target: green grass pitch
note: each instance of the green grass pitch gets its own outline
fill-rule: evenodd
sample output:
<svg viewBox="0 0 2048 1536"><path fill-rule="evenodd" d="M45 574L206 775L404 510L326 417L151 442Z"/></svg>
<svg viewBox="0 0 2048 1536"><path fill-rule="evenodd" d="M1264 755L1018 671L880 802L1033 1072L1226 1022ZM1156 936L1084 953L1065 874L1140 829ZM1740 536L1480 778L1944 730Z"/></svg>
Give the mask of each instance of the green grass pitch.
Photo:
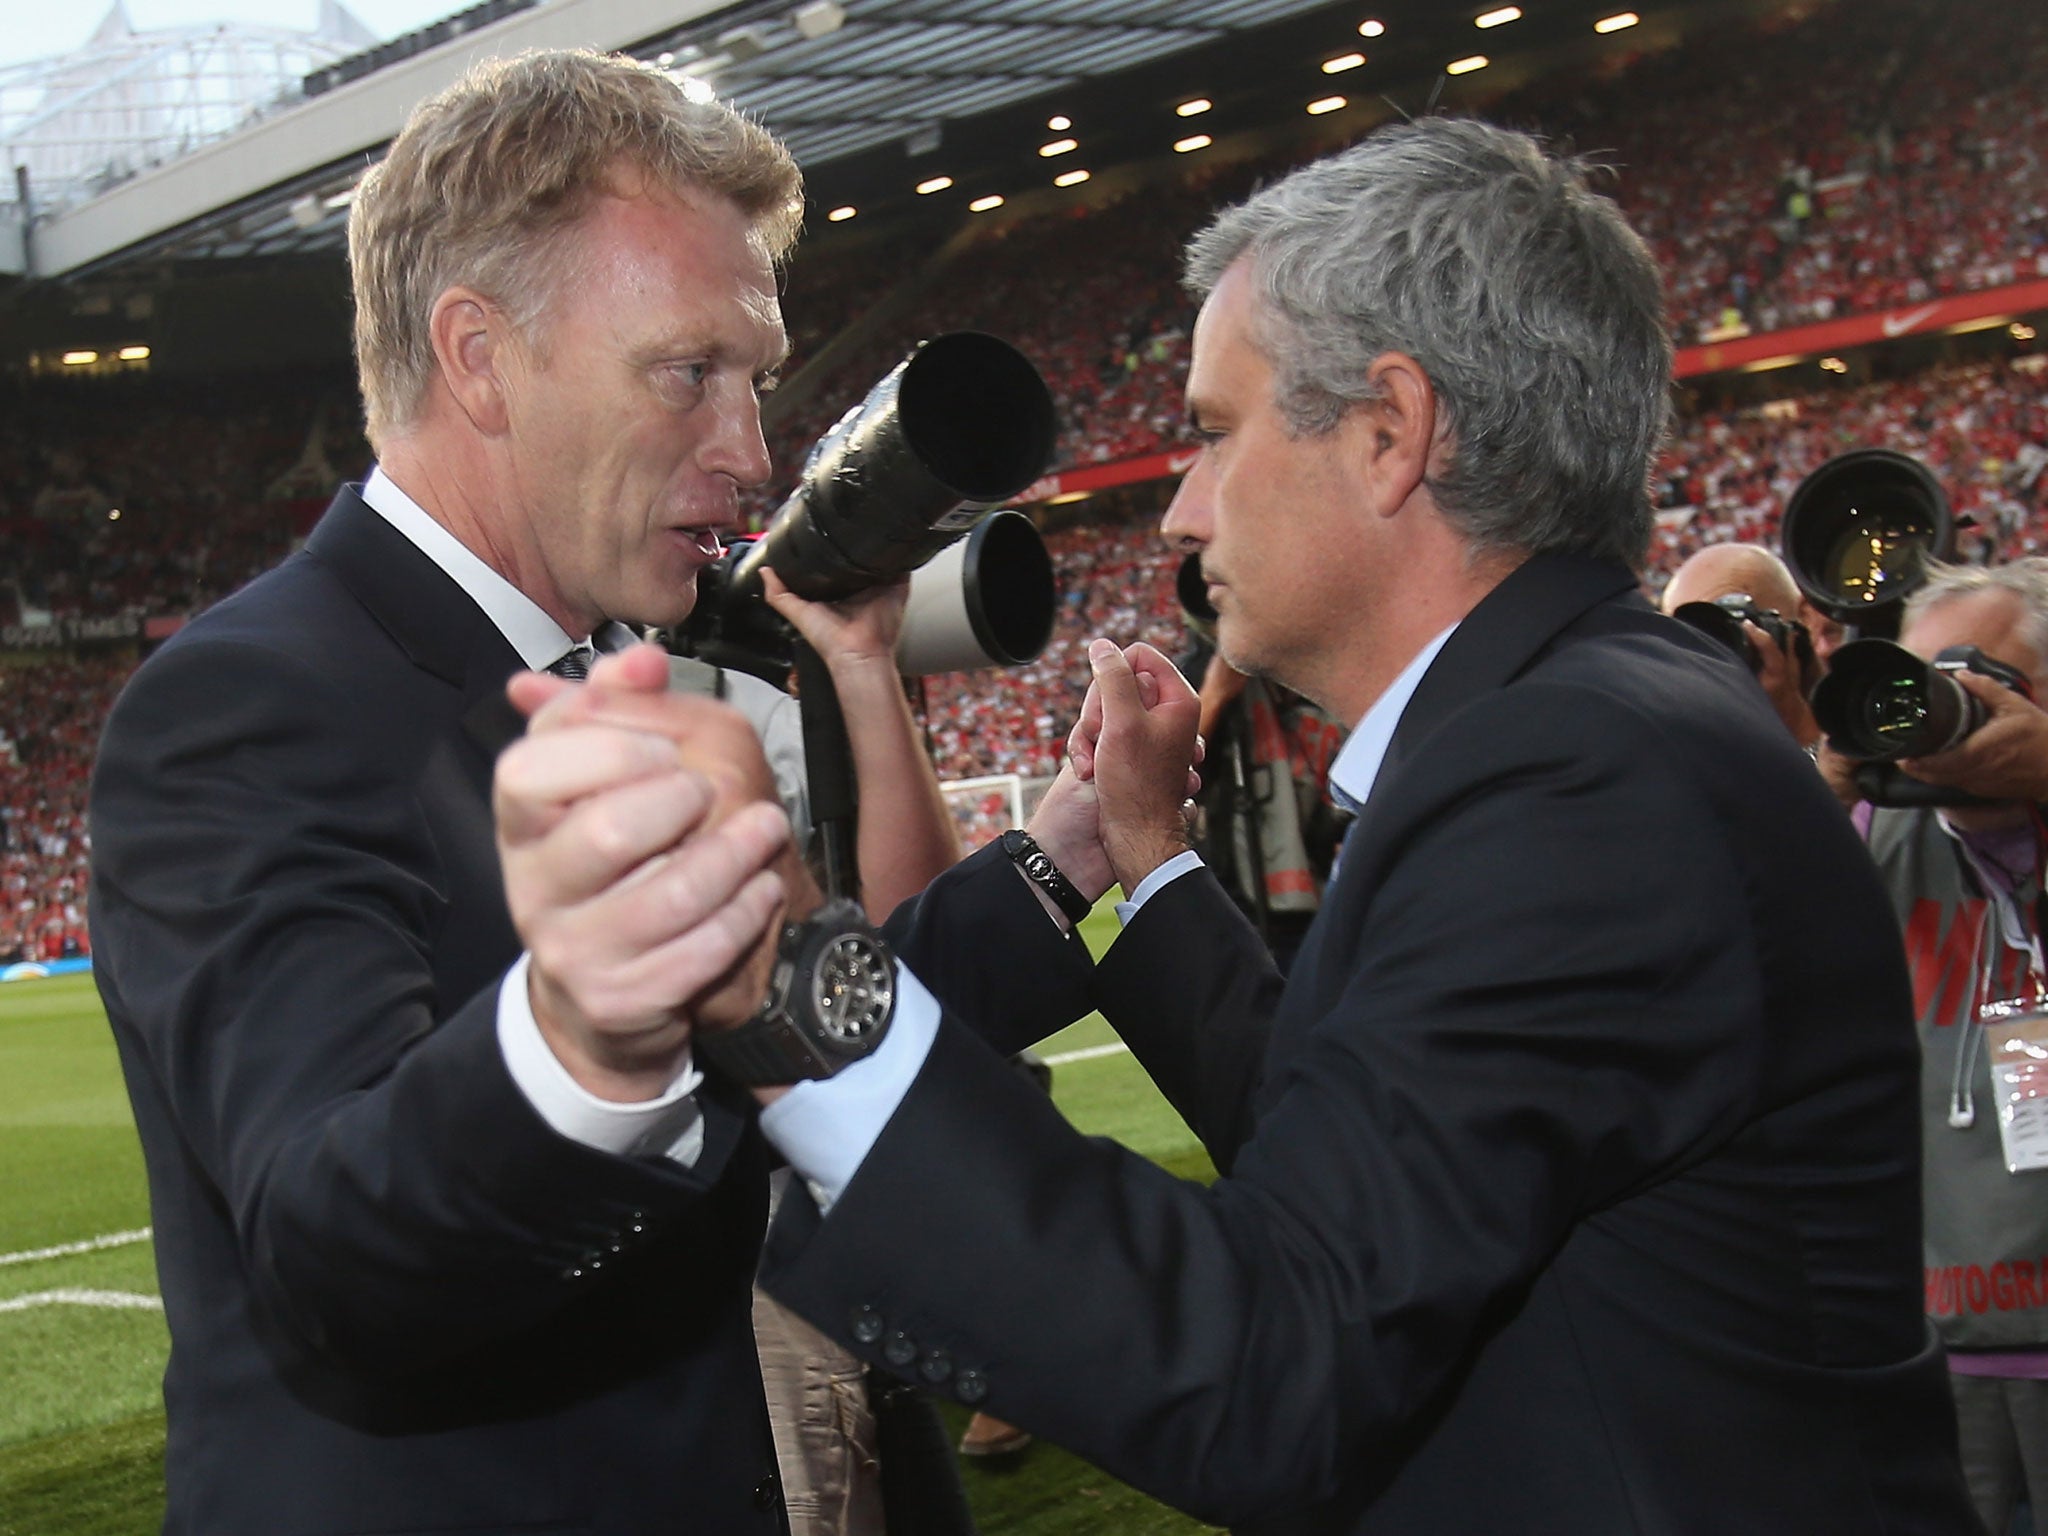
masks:
<svg viewBox="0 0 2048 1536"><path fill-rule="evenodd" d="M161 1522L163 1420L158 1386L168 1345L148 1240L131 1236L150 1222L141 1158L109 1033L89 975L0 985L0 1355L0 1536L150 1536ZM1042 1443L995 1467L962 1463L968 1494L983 1536L1191 1536L1208 1528L1169 1511L1056 1447ZM1206 1178L1211 1170L1197 1143L1128 1054L1108 1054L1055 1067L1055 1098L1073 1123L1092 1134L1111 1135L1186 1177ZM1115 1042L1100 1018L1090 1018L1041 1045L1047 1056ZM1106 904L1083 928L1098 955L1114 933L1115 921ZM32 1257L49 1249L71 1250L95 1239L114 1239L108 1246ZM965 1415L949 1409L956 1434Z"/></svg>

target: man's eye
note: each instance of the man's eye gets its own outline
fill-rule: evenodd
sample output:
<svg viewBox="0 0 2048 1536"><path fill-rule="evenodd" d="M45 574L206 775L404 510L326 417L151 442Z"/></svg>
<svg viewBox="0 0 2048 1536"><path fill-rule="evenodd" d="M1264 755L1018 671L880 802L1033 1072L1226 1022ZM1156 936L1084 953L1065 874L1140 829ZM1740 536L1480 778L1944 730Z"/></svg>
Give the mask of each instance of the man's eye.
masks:
<svg viewBox="0 0 2048 1536"><path fill-rule="evenodd" d="M706 382L709 372L709 364L701 361L675 363L669 366L669 373L681 383L693 388L700 387Z"/></svg>

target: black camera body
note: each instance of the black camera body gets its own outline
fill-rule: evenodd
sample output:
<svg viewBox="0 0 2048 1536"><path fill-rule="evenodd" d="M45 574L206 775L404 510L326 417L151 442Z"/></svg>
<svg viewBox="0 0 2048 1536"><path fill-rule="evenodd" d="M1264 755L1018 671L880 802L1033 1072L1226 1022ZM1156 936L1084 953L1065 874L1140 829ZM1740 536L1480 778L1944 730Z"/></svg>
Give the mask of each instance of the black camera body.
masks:
<svg viewBox="0 0 2048 1536"><path fill-rule="evenodd" d="M1814 715L1836 751L1862 762L1889 762L1934 755L1958 745L1987 720L1985 706L1955 679L1955 674L1967 670L1989 678L2026 697L2033 696L2026 674L1970 645L1948 646L1930 664L1891 641L1873 638L1854 641L1835 652L1828 675L1812 695Z"/></svg>
<svg viewBox="0 0 2048 1536"><path fill-rule="evenodd" d="M1056 418L1051 395L1031 361L997 337L955 331L919 344L810 450L799 485L756 539L735 542L724 558L700 572L693 612L670 635L671 650L781 681L792 659L793 635L763 597L762 572L772 570L800 597L833 602L909 575L912 585L898 667L913 675L1027 661L1037 656L1051 636L1057 599L1052 563L1034 526L1020 513L990 509L1029 487L1045 470L1055 442Z"/></svg>
<svg viewBox="0 0 2048 1536"><path fill-rule="evenodd" d="M1797 668L1803 691L1807 691L1819 665L1806 624L1760 605L1748 593L1732 592L1715 598L1682 604L1673 610L1672 616L1718 641L1745 662L1753 674L1762 671L1763 657L1743 626L1747 623L1758 627Z"/></svg>

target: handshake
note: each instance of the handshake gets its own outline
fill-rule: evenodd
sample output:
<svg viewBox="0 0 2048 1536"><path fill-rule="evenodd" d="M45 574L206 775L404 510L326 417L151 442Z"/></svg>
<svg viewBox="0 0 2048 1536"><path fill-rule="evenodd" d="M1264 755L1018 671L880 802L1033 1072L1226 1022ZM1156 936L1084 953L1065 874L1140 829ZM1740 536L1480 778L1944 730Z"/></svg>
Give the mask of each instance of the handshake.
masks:
<svg viewBox="0 0 2048 1536"><path fill-rule="evenodd" d="M758 739L743 715L709 698L669 692L667 657L651 644L600 658L586 684L525 672L507 686L512 703L529 719L526 736L501 755L494 784L494 811L508 907L529 957L528 1000L543 1038L575 1082L599 1099L628 1104L657 1098L673 1084L693 1032L732 1029L751 1017L766 996L781 924L807 916L823 899L795 847ZM1197 695L1160 651L1098 639L1088 649L1092 678L1060 772L1030 822L1032 836L1091 903L1117 882L1128 891L1188 845L1186 807L1200 785Z"/></svg>

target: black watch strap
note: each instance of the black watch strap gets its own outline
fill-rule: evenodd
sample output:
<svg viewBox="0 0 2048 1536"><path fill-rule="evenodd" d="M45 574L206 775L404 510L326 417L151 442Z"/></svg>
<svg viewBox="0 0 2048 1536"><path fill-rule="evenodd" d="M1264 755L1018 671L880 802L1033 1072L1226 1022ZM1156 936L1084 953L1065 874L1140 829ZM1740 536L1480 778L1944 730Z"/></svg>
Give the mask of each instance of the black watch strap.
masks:
<svg viewBox="0 0 2048 1536"><path fill-rule="evenodd" d="M732 1030L700 1034L693 1043L702 1065L729 1080L744 1086L770 1086L830 1076L834 1070L786 1018L757 1016Z"/></svg>
<svg viewBox="0 0 2048 1536"><path fill-rule="evenodd" d="M765 1001L752 1018L733 1029L699 1034L693 1042L703 1068L741 1086L770 1086L828 1077L872 1053L885 1035L895 1007L894 968L888 949L854 901L838 899L824 903L809 918L783 926Z"/></svg>
<svg viewBox="0 0 2048 1536"><path fill-rule="evenodd" d="M1092 905L1063 873L1035 839L1022 830L1012 829L1004 833L1000 841L1004 852L1032 883L1044 891L1071 922L1079 923L1089 915Z"/></svg>

